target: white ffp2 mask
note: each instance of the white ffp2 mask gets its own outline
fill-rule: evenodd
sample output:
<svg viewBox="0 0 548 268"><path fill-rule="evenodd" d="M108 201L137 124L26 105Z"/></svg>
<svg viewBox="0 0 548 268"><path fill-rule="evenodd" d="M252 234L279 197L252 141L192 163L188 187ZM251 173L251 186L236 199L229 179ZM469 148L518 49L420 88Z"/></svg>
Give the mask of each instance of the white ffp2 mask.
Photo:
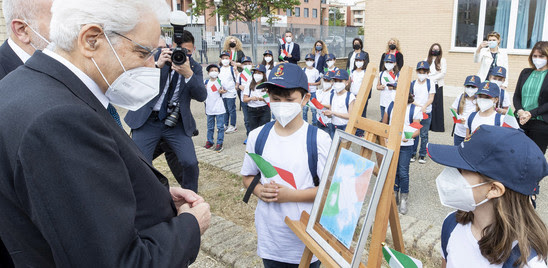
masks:
<svg viewBox="0 0 548 268"><path fill-rule="evenodd" d="M300 103L292 102L271 102L270 107L273 114L277 121L284 127L294 119L302 111L302 107Z"/></svg>
<svg viewBox="0 0 548 268"><path fill-rule="evenodd" d="M476 101L479 108L481 112L484 112L493 107L494 103L493 100L489 99L481 98L477 98Z"/></svg>
<svg viewBox="0 0 548 268"><path fill-rule="evenodd" d="M476 207L481 205L490 200L487 198L476 204L473 194L472 188L474 188L488 183L486 182L474 185L470 185L462 175L457 168L450 167L446 167L436 179L436 184L438 191L440 202L445 206L468 212L475 210Z"/></svg>

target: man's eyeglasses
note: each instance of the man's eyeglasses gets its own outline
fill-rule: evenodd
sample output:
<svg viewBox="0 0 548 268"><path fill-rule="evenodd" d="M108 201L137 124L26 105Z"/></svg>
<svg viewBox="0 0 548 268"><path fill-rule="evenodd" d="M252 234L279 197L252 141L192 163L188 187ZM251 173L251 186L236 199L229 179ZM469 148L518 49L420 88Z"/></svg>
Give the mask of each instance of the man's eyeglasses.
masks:
<svg viewBox="0 0 548 268"><path fill-rule="evenodd" d="M131 42L137 46L134 50L142 55L140 56L147 61L152 57L156 56L160 51L161 49L159 48L155 48L151 49L140 44L125 36L121 34L116 32L111 32Z"/></svg>

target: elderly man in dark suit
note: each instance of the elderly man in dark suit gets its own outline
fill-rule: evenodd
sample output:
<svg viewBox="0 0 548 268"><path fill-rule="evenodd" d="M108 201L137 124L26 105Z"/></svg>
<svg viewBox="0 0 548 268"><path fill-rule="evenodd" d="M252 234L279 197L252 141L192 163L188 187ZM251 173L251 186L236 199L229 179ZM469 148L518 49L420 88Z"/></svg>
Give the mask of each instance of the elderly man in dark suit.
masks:
<svg viewBox="0 0 548 268"><path fill-rule="evenodd" d="M156 63L157 68L161 68L160 94L137 111L129 111L124 120L132 130L132 138L143 153L146 159L151 163L153 159L155 149L161 140L168 144L175 154L182 170L182 176L175 176L183 188L198 192L198 182L199 170L193 142L191 138L196 130L196 124L190 109L190 102L192 98L203 103L207 97L207 92L204 85L202 67L191 56L195 49L194 38L191 33L185 30L183 36L182 47L187 49L187 60L183 65L171 64L171 57L172 51L168 49L163 49ZM180 112L176 113L176 103ZM169 125L170 121L174 124ZM178 116L174 118L169 116Z"/></svg>
<svg viewBox="0 0 548 268"><path fill-rule="evenodd" d="M56 49L36 53L22 66L0 81L0 125L0 137L0 233L16 267L182 267L192 262L198 254L201 234L208 228L210 216L209 206L202 198L189 190L168 187L167 179L151 166L127 134L114 120L115 110L106 108L112 103L120 106L141 107L159 91L150 83L158 80L154 75L153 48L157 46L160 30L159 16L169 10L163 0L124 1L118 0L57 0L53 2L50 38Z"/></svg>

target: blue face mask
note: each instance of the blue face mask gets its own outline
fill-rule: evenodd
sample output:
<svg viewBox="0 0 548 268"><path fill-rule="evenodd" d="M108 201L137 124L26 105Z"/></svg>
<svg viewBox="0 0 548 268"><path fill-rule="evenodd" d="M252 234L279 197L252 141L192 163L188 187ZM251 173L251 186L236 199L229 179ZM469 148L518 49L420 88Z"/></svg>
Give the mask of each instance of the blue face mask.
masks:
<svg viewBox="0 0 548 268"><path fill-rule="evenodd" d="M321 51L322 50L322 46L317 46L315 47L317 51Z"/></svg>

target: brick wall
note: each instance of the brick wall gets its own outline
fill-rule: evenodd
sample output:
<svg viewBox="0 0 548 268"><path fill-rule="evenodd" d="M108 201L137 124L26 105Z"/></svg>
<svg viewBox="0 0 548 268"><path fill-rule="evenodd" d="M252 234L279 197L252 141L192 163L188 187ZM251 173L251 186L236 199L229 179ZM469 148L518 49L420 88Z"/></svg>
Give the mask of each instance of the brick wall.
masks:
<svg viewBox="0 0 548 268"><path fill-rule="evenodd" d="M3 42L7 37L5 21L3 16L2 7L1 9L2 3L4 1L0 0L0 40L3 44Z"/></svg>
<svg viewBox="0 0 548 268"><path fill-rule="evenodd" d="M450 52L454 0L421 1L415 0L368 0L365 13L364 46L370 57L371 63L378 67L379 61L389 39L394 36L399 39L402 52L406 65L415 67L417 62L426 58L430 45L437 42L441 44L447 64L447 72L444 83L449 86L462 86L466 75L476 74L480 63L473 63L473 53ZM509 55L509 90L513 91L521 70L528 66L527 56L517 55Z"/></svg>

